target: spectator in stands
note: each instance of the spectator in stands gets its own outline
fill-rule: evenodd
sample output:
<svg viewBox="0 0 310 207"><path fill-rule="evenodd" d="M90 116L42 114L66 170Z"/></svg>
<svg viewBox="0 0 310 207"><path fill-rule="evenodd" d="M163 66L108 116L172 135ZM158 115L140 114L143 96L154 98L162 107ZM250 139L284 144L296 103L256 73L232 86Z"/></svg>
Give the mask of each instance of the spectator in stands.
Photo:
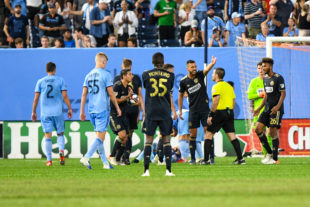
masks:
<svg viewBox="0 0 310 207"><path fill-rule="evenodd" d="M246 37L245 32L245 26L241 21L241 14L236 12L233 12L231 16L232 20L227 22L226 24L225 41L223 42L227 43L227 46L233 47L238 45L236 43L237 37L242 37L244 43Z"/></svg>
<svg viewBox="0 0 310 207"><path fill-rule="evenodd" d="M41 39L41 47L39 48L49 48L49 40L47 36L42 36Z"/></svg>
<svg viewBox="0 0 310 207"><path fill-rule="evenodd" d="M261 31L263 31L259 34L257 34L256 39L256 40L264 42L266 42L266 38L268 37L272 37L276 36L274 34L270 34L269 31L269 29L267 25L262 23L261 26Z"/></svg>
<svg viewBox="0 0 310 207"><path fill-rule="evenodd" d="M192 9L196 10L195 11L196 16L195 16L198 21L200 25L205 18L206 18L207 6L207 1L205 0L192 0L193 4Z"/></svg>
<svg viewBox="0 0 310 207"><path fill-rule="evenodd" d="M87 0L73 0L72 11L79 11L83 8L82 7L86 2L87 4ZM83 15L76 15L73 17L74 23L74 28L81 28L83 23ZM89 14L88 15L89 17Z"/></svg>
<svg viewBox="0 0 310 207"><path fill-rule="evenodd" d="M66 29L63 33L63 36L64 44L66 48L75 48L75 42L72 37L71 31L70 29Z"/></svg>
<svg viewBox="0 0 310 207"><path fill-rule="evenodd" d="M148 0L137 0L135 4L137 17L139 19L144 18L148 19L150 15L150 1Z"/></svg>
<svg viewBox="0 0 310 207"><path fill-rule="evenodd" d="M42 4L42 0L27 0L26 2L28 13L27 11L27 15L28 19L32 21L37 28L39 25L39 16L37 15L40 11L40 8Z"/></svg>
<svg viewBox="0 0 310 207"><path fill-rule="evenodd" d="M48 0L42 4L40 8L39 15L38 13L39 17L39 21L40 20L42 19L44 15L49 13L48 9L48 5L51 3L55 3L56 5L56 0Z"/></svg>
<svg viewBox="0 0 310 207"><path fill-rule="evenodd" d="M83 39L83 47L86 48L91 48L94 46L92 45L91 44L91 39L89 35L85 35Z"/></svg>
<svg viewBox="0 0 310 207"><path fill-rule="evenodd" d="M293 18L289 18L288 21L288 27L285 27L283 31L283 36L287 36L292 37L297 36L299 35L299 31L296 27L295 22Z"/></svg>
<svg viewBox="0 0 310 207"><path fill-rule="evenodd" d="M63 19L57 12L55 3L49 3L48 6L49 13L44 15L40 21L39 29L43 30L43 34L49 38L49 46L51 46L55 40L57 38L61 37L61 32L66 29L66 26Z"/></svg>
<svg viewBox="0 0 310 207"><path fill-rule="evenodd" d="M123 11L122 10L122 0L117 0L115 1L114 1L112 13L112 19L114 19L117 12ZM135 9L135 3L134 5L133 1L129 0L126 0L127 4L127 9L130 11L134 11Z"/></svg>
<svg viewBox="0 0 310 207"><path fill-rule="evenodd" d="M16 5L20 5L21 9L21 14L25 16L27 16L27 11L26 4L25 2L27 1L21 0L4 0L5 5L10 11L13 16L14 14L14 7L15 9Z"/></svg>
<svg viewBox="0 0 310 207"><path fill-rule="evenodd" d="M209 42L209 45L207 46L212 47L223 47L224 43L224 41L222 37L221 30L220 28L216 27L214 27L213 30L211 38Z"/></svg>
<svg viewBox="0 0 310 207"><path fill-rule="evenodd" d="M185 46L198 47L202 45L201 33L199 29L198 28L198 21L195 19L191 21L191 29L187 32L186 33L184 39Z"/></svg>
<svg viewBox="0 0 310 207"><path fill-rule="evenodd" d="M129 11L128 8L128 4L126 0L123 0L122 3L122 11L117 12L114 19L114 25L116 29L117 27L118 37L118 46L121 47L125 47L127 43L127 40L129 37L136 36L136 28L138 25L138 20L136 15L133 11Z"/></svg>
<svg viewBox="0 0 310 207"><path fill-rule="evenodd" d="M299 36L310 36L310 19L309 6L310 5L304 4L302 8L301 13L299 15L298 20Z"/></svg>
<svg viewBox="0 0 310 207"><path fill-rule="evenodd" d="M57 13L63 17L65 23L67 28L70 29L72 25L71 26L72 15L71 17L70 12L72 9L72 2L69 0L57 0L56 4L57 12Z"/></svg>
<svg viewBox="0 0 310 207"><path fill-rule="evenodd" d="M127 47L132 47L130 48L137 47L137 41L136 37L129 37L127 41Z"/></svg>
<svg viewBox="0 0 310 207"><path fill-rule="evenodd" d="M94 7L90 14L91 26L90 30L90 34L94 36L96 40L97 44L97 47L100 47L104 45L108 42L109 28L109 24L112 25L112 21L108 7L109 2L110 4L110 0L99 0L99 2L98 7Z"/></svg>
<svg viewBox="0 0 310 207"><path fill-rule="evenodd" d="M252 1L248 2L247 3L244 10L245 18L248 22L248 26L247 28L249 33L249 37L253 39L255 39L257 34L261 33L261 29L262 17L263 17L265 16L264 12L265 12L261 2L259 1L261 0L250 0Z"/></svg>
<svg viewBox="0 0 310 207"><path fill-rule="evenodd" d="M290 17L290 16L294 9L294 6L291 0L271 0L269 3L269 5L275 4L277 7L277 14L281 19L281 32L282 32L284 28L288 26L288 20Z"/></svg>
<svg viewBox="0 0 310 207"><path fill-rule="evenodd" d="M90 16L91 12L96 5L94 2L94 0L87 0L87 3L83 4L82 9L78 11L70 11L70 14L81 16L83 16L83 20L82 25L83 33L88 35L91 27L91 23Z"/></svg>
<svg viewBox="0 0 310 207"><path fill-rule="evenodd" d="M64 42L65 41L61 38L57 38L56 40L55 38L54 46L55 44L54 48L64 48L65 47Z"/></svg>
<svg viewBox="0 0 310 207"><path fill-rule="evenodd" d="M295 20L296 23L301 12L303 6L307 0L297 0L294 5L294 9L293 14L294 16L293 17Z"/></svg>
<svg viewBox="0 0 310 207"><path fill-rule="evenodd" d="M94 7L96 7L96 4L94 4L94 0L87 0L87 3L83 4L81 10L77 11L70 11L70 14L80 16L84 17L83 18L82 27L84 35L85 34L89 34L90 28L91 30L91 25L90 14Z"/></svg>
<svg viewBox="0 0 310 207"><path fill-rule="evenodd" d="M3 46L5 43L4 39L6 39L5 36L3 29L4 29L5 17L5 11L7 11L7 8L6 8L3 0L1 0L0 3L0 46Z"/></svg>
<svg viewBox="0 0 310 207"><path fill-rule="evenodd" d="M223 21L220 17L216 16L215 17L215 12L213 7L212 6L208 6L207 14L208 18L208 28L207 26L208 32L208 42L210 42L213 35L213 33L215 28L220 31L217 32L221 33L221 32L225 27L225 25ZM203 20L201 24L201 27L203 44L207 44L205 42L205 20ZM215 42L214 42L213 46L217 46L219 45Z"/></svg>
<svg viewBox="0 0 310 207"><path fill-rule="evenodd" d="M108 43L103 46L104 47L117 47L117 41L116 37L113 33L111 34L110 34L108 39Z"/></svg>
<svg viewBox="0 0 310 207"><path fill-rule="evenodd" d="M24 42L22 38L16 38L15 41L15 48L18 48L16 49L20 48L24 48Z"/></svg>
<svg viewBox="0 0 310 207"><path fill-rule="evenodd" d="M277 14L277 6L273 4L269 6L269 14L266 15L263 19L263 20L262 24L266 24L268 26L270 35L271 34L274 34L276 36L282 36L281 25L281 16L280 18Z"/></svg>
<svg viewBox="0 0 310 207"><path fill-rule="evenodd" d="M176 19L176 2L173 0L159 0L156 4L154 11L154 17L158 17L159 33L159 39L162 40L172 40L176 37L174 36L175 28L177 26Z"/></svg>
<svg viewBox="0 0 310 207"><path fill-rule="evenodd" d="M196 10L192 9L192 1L189 1L184 4L181 5L179 11L179 23L181 27L180 30L180 36L182 43L183 46L184 44L184 40L186 32L188 32L191 28L191 21L194 19L195 15L195 11Z"/></svg>
<svg viewBox="0 0 310 207"><path fill-rule="evenodd" d="M16 38L22 38L25 45L24 45L26 48L26 44L29 45L29 28L28 21L27 17L21 14L21 6L18 4L16 4L14 10L14 15L11 16L6 23L6 24L4 27L4 31L8 39L10 47L14 48L15 46L15 42L14 42Z"/></svg>
<svg viewBox="0 0 310 207"><path fill-rule="evenodd" d="M242 15L240 16L244 16L243 10L244 12L245 3L248 1L244 0L225 0L224 11L224 20L226 21L230 20L233 13L236 12L240 14Z"/></svg>

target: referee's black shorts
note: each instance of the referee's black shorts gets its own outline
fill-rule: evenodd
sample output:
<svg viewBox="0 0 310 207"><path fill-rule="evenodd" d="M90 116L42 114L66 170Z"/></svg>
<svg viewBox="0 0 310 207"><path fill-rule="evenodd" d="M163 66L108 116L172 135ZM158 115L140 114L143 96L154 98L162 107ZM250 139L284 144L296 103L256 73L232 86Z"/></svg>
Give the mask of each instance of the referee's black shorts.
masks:
<svg viewBox="0 0 310 207"><path fill-rule="evenodd" d="M130 109L128 106L128 111L126 113L127 121L128 119L129 130L133 130L138 129L138 124L137 120L139 115L139 108L138 106L132 107L130 105Z"/></svg>
<svg viewBox="0 0 310 207"><path fill-rule="evenodd" d="M227 133L235 132L234 121L234 114L233 110L229 109L224 109L226 110L216 110L215 115L212 119L212 124L207 126L207 130L212 133L214 134L220 130L222 127L226 134Z"/></svg>
<svg viewBox="0 0 310 207"><path fill-rule="evenodd" d="M260 115L257 122L263 123L265 126L270 127L274 127L280 129L281 127L281 122L283 114L283 113L279 111L278 110L276 114L270 115L271 112L267 111L268 112L263 111Z"/></svg>
<svg viewBox="0 0 310 207"><path fill-rule="evenodd" d="M172 118L167 119L163 120L152 120L146 117L142 124L142 132L149 136L153 136L155 133L158 125L159 129L159 130L162 136L166 136L171 134L172 132Z"/></svg>
<svg viewBox="0 0 310 207"><path fill-rule="evenodd" d="M208 108L205 109L200 111L189 111L189 117L188 121L189 129L198 128L200 127L200 122L204 127L207 126L207 120L210 109Z"/></svg>
<svg viewBox="0 0 310 207"><path fill-rule="evenodd" d="M125 116L117 117L119 116L110 116L110 126L114 134L118 135L119 132L125 130L128 135L129 133L129 129L127 117Z"/></svg>

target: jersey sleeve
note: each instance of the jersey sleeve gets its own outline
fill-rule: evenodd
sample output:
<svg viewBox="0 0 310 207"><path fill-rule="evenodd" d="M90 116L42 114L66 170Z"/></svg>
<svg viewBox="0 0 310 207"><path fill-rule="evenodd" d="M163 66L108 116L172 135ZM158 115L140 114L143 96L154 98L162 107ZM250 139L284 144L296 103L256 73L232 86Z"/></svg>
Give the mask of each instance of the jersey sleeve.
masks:
<svg viewBox="0 0 310 207"><path fill-rule="evenodd" d="M160 9L160 1L158 1L155 6L154 9L154 10L159 11Z"/></svg>
<svg viewBox="0 0 310 207"><path fill-rule="evenodd" d="M179 91L180 93L184 93L186 91L184 83L184 80L181 80L180 83L179 87Z"/></svg>
<svg viewBox="0 0 310 207"><path fill-rule="evenodd" d="M118 90L120 90L119 84L115 84L114 86L113 84L113 90L115 94L116 98L121 98L118 96L122 93Z"/></svg>
<svg viewBox="0 0 310 207"><path fill-rule="evenodd" d="M281 91L285 91L286 89L285 90L285 85L284 80L282 76L279 76L278 79L277 83L278 85L278 90Z"/></svg>
<svg viewBox="0 0 310 207"><path fill-rule="evenodd" d="M253 100L259 98L258 94L257 93L257 89L256 91L255 85L254 78L250 83L250 84L247 91L248 98L249 100Z"/></svg>
<svg viewBox="0 0 310 207"><path fill-rule="evenodd" d="M221 90L220 89L219 84L215 84L212 88L212 97L217 96L221 94Z"/></svg>
<svg viewBox="0 0 310 207"><path fill-rule="evenodd" d="M142 87L142 82L139 76L135 76L137 77L137 82L138 88L141 87Z"/></svg>
<svg viewBox="0 0 310 207"><path fill-rule="evenodd" d="M35 87L35 92L40 93L41 93L41 81L38 81Z"/></svg>
<svg viewBox="0 0 310 207"><path fill-rule="evenodd" d="M146 82L147 76L146 72L143 72L142 77L143 87L146 88Z"/></svg>
<svg viewBox="0 0 310 207"><path fill-rule="evenodd" d="M61 91L63 91L67 90L67 86L64 79L62 77L61 82Z"/></svg>
<svg viewBox="0 0 310 207"><path fill-rule="evenodd" d="M113 86L113 83L112 78L110 73L106 73L105 78L105 83L106 87L108 87Z"/></svg>
<svg viewBox="0 0 310 207"><path fill-rule="evenodd" d="M84 80L83 87L88 87L87 81L87 77L89 76L86 76Z"/></svg>
<svg viewBox="0 0 310 207"><path fill-rule="evenodd" d="M174 94L173 93L174 79L175 77L173 73L171 75L171 84L170 82L171 86L170 84L171 89L170 94Z"/></svg>

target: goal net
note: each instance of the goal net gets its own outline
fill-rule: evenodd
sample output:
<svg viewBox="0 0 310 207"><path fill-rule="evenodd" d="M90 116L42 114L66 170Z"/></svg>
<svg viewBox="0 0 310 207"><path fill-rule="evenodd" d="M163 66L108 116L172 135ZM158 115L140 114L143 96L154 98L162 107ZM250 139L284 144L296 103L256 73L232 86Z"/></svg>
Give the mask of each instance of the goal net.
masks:
<svg viewBox="0 0 310 207"><path fill-rule="evenodd" d="M274 71L280 74L284 77L286 85L285 113L283 119L301 119L310 118L310 96L308 79L310 78L310 37L268 37L266 43L250 39L237 38L238 49L239 74L242 93L242 106L244 110L244 116L246 120L245 128L250 132L249 141L247 149L248 153L260 153L262 149L258 138L252 130L253 118L250 105L251 104L246 93L249 85L252 79L258 77L257 67L257 63L261 61L263 57L271 57L275 60Z"/></svg>

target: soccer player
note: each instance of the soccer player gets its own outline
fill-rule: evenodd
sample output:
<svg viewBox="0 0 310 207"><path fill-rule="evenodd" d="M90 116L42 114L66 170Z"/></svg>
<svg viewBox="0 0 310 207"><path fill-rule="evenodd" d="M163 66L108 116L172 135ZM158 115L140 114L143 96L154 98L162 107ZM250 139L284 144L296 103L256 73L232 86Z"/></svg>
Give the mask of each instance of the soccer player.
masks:
<svg viewBox="0 0 310 207"><path fill-rule="evenodd" d="M130 164L129 160L130 152L131 154L132 142L132 136L135 129L138 129L139 118L139 114L142 108L142 119L144 118L145 114L145 110L143 101L142 90L142 84L141 80L139 76L135 74L131 74L133 75L132 82L129 83L132 89L134 94L137 94L139 98L139 102L136 104L134 104L127 106L126 115L128 120L129 126L129 131L128 140L127 140L123 158L124 163L128 165ZM124 59L121 67L122 67L123 70L131 70L132 66L132 61L129 59ZM121 79L120 75L119 75L115 77L113 81L114 83L120 80Z"/></svg>
<svg viewBox="0 0 310 207"><path fill-rule="evenodd" d="M196 164L195 153L196 149L196 145L197 129L200 125L200 122L203 126L206 133L207 127L207 119L209 111L209 101L207 93L205 78L208 73L216 63L216 58L212 57L212 61L209 65L205 65L204 70L200 71L197 71L197 66L195 61L191 60L187 60L187 67L188 73L185 77L181 79L179 91L179 98L178 102L179 108L179 118L183 119L182 115L182 111L183 101L184 92L187 92L188 96L189 106L189 119L190 141L190 145L189 143L190 149L191 159L190 164Z"/></svg>
<svg viewBox="0 0 310 207"><path fill-rule="evenodd" d="M68 108L68 118L71 119L72 117L72 109L69 98L67 94L67 87L63 78L55 75L56 73L56 65L52 62L48 62L46 66L46 71L48 75L39 80L38 81L35 88L35 95L33 103L31 119L35 122L37 119L36 110L39 99L40 98L41 117L41 121L43 130L45 135L45 151L47 159L46 166L52 166L52 132L55 128L58 136L57 141L59 149L60 162L61 166L65 164L64 150L65 144L64 134L65 126L63 114L63 100ZM41 99L40 96L42 94Z"/></svg>
<svg viewBox="0 0 310 207"><path fill-rule="evenodd" d="M259 75L259 76L251 80L250 84L247 91L248 98L251 102L251 112L253 112L259 107L263 100L265 95L264 88L263 80L265 76L265 74L262 68L262 62L257 63L257 71ZM252 128L250 134L251 137L252 151L258 149L255 149L255 143L254 139L256 138L258 140L255 133L255 128L259 115L263 112L264 108L264 106L260 111L258 115L253 117L253 121ZM272 146L272 137L268 134L267 138L269 145ZM262 145L264 155L266 156L267 152L265 148Z"/></svg>
<svg viewBox="0 0 310 207"><path fill-rule="evenodd" d="M81 158L80 163L87 167L87 168L91 169L90 161L89 160L96 150L98 150L100 156L104 166L104 169L110 169L112 168L107 160L105 153L103 142L104 142L106 131L108 127L110 114L110 108L109 97L116 108L117 115L121 117L121 111L117 102L113 89L112 77L108 71L104 70L108 60L108 58L105 53L99 52L95 58L96 67L87 74L83 86L83 91L81 101L80 117L81 121L85 121L86 117L85 112L85 104L87 99L87 95L89 95L88 110L90 117L92 123L96 132L97 137L89 148L85 156Z"/></svg>
<svg viewBox="0 0 310 207"><path fill-rule="evenodd" d="M158 52L154 54L152 58L152 62L155 68L151 70L144 71L142 75L143 85L145 89L145 102L146 116L144 122L143 130L146 135L146 141L144 149L144 172L142 176L150 176L149 169L151 150L155 132L158 125L162 137L164 149L164 153L166 161L166 176L175 176L171 171L171 152L170 135L172 132L171 103L171 96L173 88L174 80L174 74L166 70L162 69L164 64L164 58L163 54Z"/></svg>
<svg viewBox="0 0 310 207"><path fill-rule="evenodd" d="M234 90L232 86L223 80L226 71L222 68L215 68L212 75L212 80L217 83L212 87L212 104L209 115L207 120L208 124L207 131L205 135L205 156L206 154L205 160L207 160L207 164L210 164L209 157L212 148L213 142L212 144L213 135L217 132L222 128L230 140L234 148L237 155L237 159L233 162L236 164L245 164L245 160L243 159L241 151L240 144L235 135L234 118L235 96Z"/></svg>
<svg viewBox="0 0 310 207"><path fill-rule="evenodd" d="M112 130L118 137L115 142L111 155L110 160L113 165L117 165L120 164L120 159L124 152L126 144L128 139L129 131L129 123L127 112L128 107L128 103L132 97L133 91L129 84L133 81L133 76L130 69L125 69L120 72L121 80L116 82L113 87L113 90L116 95L116 99L122 112L122 116L117 116L117 112L115 107L112 103L111 105L110 126ZM131 121L137 121L137 117ZM128 156L128 163L129 161L129 154Z"/></svg>
<svg viewBox="0 0 310 207"><path fill-rule="evenodd" d="M284 113L284 109L283 102L285 98L286 94L284 79L280 74L273 72L273 66L274 62L272 58L266 57L262 59L262 67L266 75L264 79L264 89L266 94L261 104L254 112L254 116L257 116L263 107L265 106L264 111L260 115L257 122L255 131L267 152L266 157L262 161L263 164L278 164L278 152L279 144L278 131L281 126L281 120ZM273 145L272 150L268 143L267 138L263 130L265 126L269 127L269 131L272 138L272 143Z"/></svg>

